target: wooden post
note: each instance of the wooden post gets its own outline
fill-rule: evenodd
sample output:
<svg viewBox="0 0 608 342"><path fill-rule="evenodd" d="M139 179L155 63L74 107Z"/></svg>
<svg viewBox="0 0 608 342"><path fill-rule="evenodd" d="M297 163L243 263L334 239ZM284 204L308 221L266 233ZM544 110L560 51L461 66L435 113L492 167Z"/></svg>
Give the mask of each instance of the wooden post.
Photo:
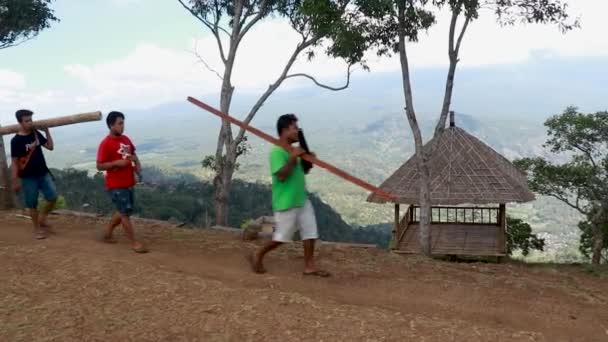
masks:
<svg viewBox="0 0 608 342"><path fill-rule="evenodd" d="M0 134L0 210L6 210L14 208L14 204L12 191L11 186L11 180L7 157L5 150L4 139Z"/></svg>
<svg viewBox="0 0 608 342"><path fill-rule="evenodd" d="M499 209L499 223L498 242L499 246L498 247L498 251L503 254L506 253L506 205L504 204L500 204Z"/></svg>
<svg viewBox="0 0 608 342"><path fill-rule="evenodd" d="M395 203L394 221L393 236L394 246L393 244L393 249L399 249L400 226L400 207L398 203Z"/></svg>

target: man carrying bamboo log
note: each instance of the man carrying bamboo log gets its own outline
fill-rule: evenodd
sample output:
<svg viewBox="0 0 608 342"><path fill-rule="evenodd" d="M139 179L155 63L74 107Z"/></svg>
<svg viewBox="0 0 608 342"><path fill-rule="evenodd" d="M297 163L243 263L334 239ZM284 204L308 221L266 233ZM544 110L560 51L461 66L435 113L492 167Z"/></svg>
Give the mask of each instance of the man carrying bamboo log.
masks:
<svg viewBox="0 0 608 342"><path fill-rule="evenodd" d="M281 147L273 146L270 155L270 164L272 179L272 205L275 221L275 229L272 240L255 253L249 256L252 269L257 273L265 273L266 271L263 265L263 259L266 254L286 242L291 242L295 232L299 230L304 249L305 266L303 274L324 277L329 277L329 273L316 268L314 261L314 248L315 242L318 237L318 232L314 210L310 201L307 197L305 182L305 175L310 169L304 170L300 158L305 152L302 148L298 147L289 152ZM299 132L296 115L286 114L278 118L277 129L280 140L287 145L291 145L299 141Z"/></svg>
<svg viewBox="0 0 608 342"><path fill-rule="evenodd" d="M111 133L100 143L97 156L97 170L106 172L105 183L115 207L116 211L104 231L103 241L109 243L117 242L113 237L113 232L116 227L121 224L131 244L133 250L138 253L144 253L148 251L142 243L136 240L132 223L130 219L134 205L134 193L133 188L136 183L134 173L141 176L141 167L140 162L135 152L135 146L124 133L124 113L113 111L107 115L106 122Z"/></svg>
<svg viewBox="0 0 608 342"><path fill-rule="evenodd" d="M11 141L12 174L14 192L22 191L22 195L25 208L29 209L36 239L45 239L50 231L50 227L47 223L48 214L53 208L57 199L57 193L42 151L42 147L52 151L54 147L53 139L48 128L44 128L45 136L35 129L32 121L33 111L22 109L17 111L15 115L20 127L18 132ZM39 194L41 191L47 203L40 215L37 210Z"/></svg>

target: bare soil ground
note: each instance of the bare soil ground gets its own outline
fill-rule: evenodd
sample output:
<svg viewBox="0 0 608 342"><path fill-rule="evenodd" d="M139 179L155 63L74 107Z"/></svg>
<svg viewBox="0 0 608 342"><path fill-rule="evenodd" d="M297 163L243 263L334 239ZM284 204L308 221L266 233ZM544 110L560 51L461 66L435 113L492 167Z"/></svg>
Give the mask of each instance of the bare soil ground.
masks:
<svg viewBox="0 0 608 342"><path fill-rule="evenodd" d="M258 245L244 242L233 235L214 231L171 228L169 224L138 222L136 228L152 251L143 255L132 253L121 233L119 245L107 245L96 241L96 232L103 227L104 219L54 215L50 222L58 233L46 240L34 241L28 220L14 216L16 212L0 212L0 341L608 341L608 278L605 271L590 273L580 266L465 263L453 263L372 250L343 249L325 246L318 249L319 264L334 274L328 279L301 276L302 252L298 245L289 246L271 255L267 261L268 275L254 275L243 257Z"/></svg>

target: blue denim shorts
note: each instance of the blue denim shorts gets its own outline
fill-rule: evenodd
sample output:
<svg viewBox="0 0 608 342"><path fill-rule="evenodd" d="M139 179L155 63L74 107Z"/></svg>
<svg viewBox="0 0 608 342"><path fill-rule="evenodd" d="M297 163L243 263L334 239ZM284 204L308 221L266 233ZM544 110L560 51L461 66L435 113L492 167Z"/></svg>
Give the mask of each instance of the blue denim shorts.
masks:
<svg viewBox="0 0 608 342"><path fill-rule="evenodd" d="M38 201L39 193L41 192L45 200L50 202L56 200L58 196L55 185L49 173L40 177L27 177L21 179L24 206L29 209L34 209L38 207Z"/></svg>
<svg viewBox="0 0 608 342"><path fill-rule="evenodd" d="M109 193L117 211L122 215L130 216L133 212L134 204L134 194L133 189L129 188L125 188L121 189L115 189L109 190Z"/></svg>

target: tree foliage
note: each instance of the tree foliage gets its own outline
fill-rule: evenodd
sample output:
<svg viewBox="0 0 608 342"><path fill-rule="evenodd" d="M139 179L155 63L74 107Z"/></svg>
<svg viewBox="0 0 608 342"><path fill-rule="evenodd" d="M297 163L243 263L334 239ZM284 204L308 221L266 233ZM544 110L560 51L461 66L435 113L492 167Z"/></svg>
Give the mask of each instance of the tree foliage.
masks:
<svg viewBox="0 0 608 342"><path fill-rule="evenodd" d="M54 15L53 10L49 7L52 0L0 0L0 49L11 47L33 38L38 35L41 31L50 27L52 22L59 21Z"/></svg>
<svg viewBox="0 0 608 342"><path fill-rule="evenodd" d="M544 251L545 242L544 239L540 238L535 234L532 233L532 229L530 225L522 220L517 218L507 217L507 227L506 234L507 254L510 255L516 250L520 250L525 257L533 250Z"/></svg>
<svg viewBox="0 0 608 342"><path fill-rule="evenodd" d="M592 263L600 263L602 251L605 247L603 226L608 223L608 112L599 112L587 114L578 112L577 108L569 107L560 115L553 116L544 123L547 128L548 139L545 145L548 150L570 160L561 164L557 164L540 157L523 159L516 161L517 165L528 174L529 183L532 190L544 195L554 197L578 211L585 216L586 220L579 225L583 232L591 230L593 234L593 250ZM588 243L588 235L583 234L586 240L581 240L581 248Z"/></svg>

